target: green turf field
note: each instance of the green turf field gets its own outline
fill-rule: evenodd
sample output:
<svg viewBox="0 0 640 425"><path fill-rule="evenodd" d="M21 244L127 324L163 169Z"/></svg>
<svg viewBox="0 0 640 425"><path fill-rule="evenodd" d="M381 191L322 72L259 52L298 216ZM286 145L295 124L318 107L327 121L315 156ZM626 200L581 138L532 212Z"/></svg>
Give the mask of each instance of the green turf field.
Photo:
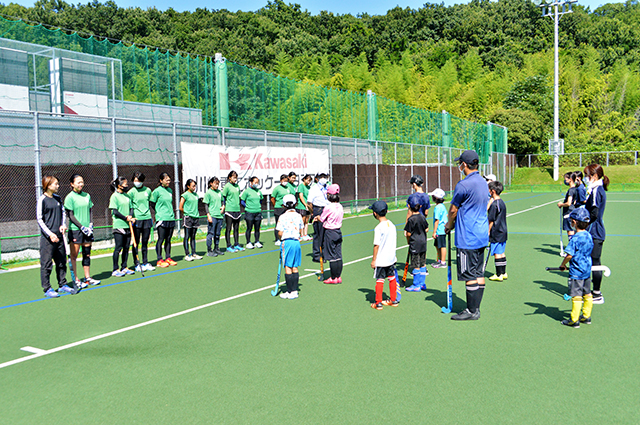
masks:
<svg viewBox="0 0 640 425"><path fill-rule="evenodd" d="M38 269L0 274L0 374L1 424L169 423L244 424L388 423L577 424L640 423L640 326L637 319L640 225L636 219L640 193L610 193L605 218L608 235L602 259L613 273L602 282L606 304L594 306L592 325L573 330L558 323L569 314L570 303L563 300L567 275L545 272L544 267L560 265L558 194L504 194L509 214L508 281L487 284L479 322L455 322L439 310L446 300L446 269L430 269L425 293L404 293L399 308L370 309L374 287L370 262L375 218L364 216L343 221L344 284L332 286L320 284L312 271L319 265L310 261L311 243L304 243L300 299L284 300L270 295L276 276L278 251L270 242L265 248L192 263L181 261L177 267L147 273L145 278L110 278L111 258L94 259L92 268L104 282L100 287L52 300L42 298ZM403 262L407 254L401 231L405 211L390 213L389 218L398 225L398 259ZM454 281L454 312L464 307L464 284ZM38 357L19 349L26 346L48 351ZM182 259L182 247L174 247L174 259ZM429 264L434 258L435 250L431 244L427 256ZM271 240L272 232L263 233L264 240ZM495 271L491 260L486 276Z"/></svg>

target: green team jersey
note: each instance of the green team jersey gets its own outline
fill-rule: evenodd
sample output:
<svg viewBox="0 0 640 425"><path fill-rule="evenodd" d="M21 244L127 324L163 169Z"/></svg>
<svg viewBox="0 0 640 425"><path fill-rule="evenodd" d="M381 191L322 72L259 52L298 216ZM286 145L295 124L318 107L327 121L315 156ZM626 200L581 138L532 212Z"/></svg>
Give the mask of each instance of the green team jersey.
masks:
<svg viewBox="0 0 640 425"><path fill-rule="evenodd" d="M83 226L89 226L91 219L90 211L94 204L93 203L89 194L85 192L78 193L73 191L67 195L64 202L64 209L72 211L75 217L80 223ZM72 222L70 225L70 230L82 230Z"/></svg>
<svg viewBox="0 0 640 425"><path fill-rule="evenodd" d="M288 183L288 185L289 193L295 196L296 196L297 190L298 190L296 185L292 184L293 183Z"/></svg>
<svg viewBox="0 0 640 425"><path fill-rule="evenodd" d="M131 211L131 200L129 196L124 193L120 193L116 191L111 195L109 205L108 207L110 210L115 209L120 213L125 216L129 216ZM113 222L113 229L128 229L129 225L127 221L121 219L112 214Z"/></svg>
<svg viewBox="0 0 640 425"><path fill-rule="evenodd" d="M156 222L165 221L175 221L175 215L173 209L173 196L172 189L167 187L159 186L152 193L149 201L155 203L155 216Z"/></svg>
<svg viewBox="0 0 640 425"><path fill-rule="evenodd" d="M138 188L135 187L131 188L127 194L131 200L132 206L134 210L134 217L138 220L147 220L152 218L150 213L149 200L152 192L148 187L144 186Z"/></svg>
<svg viewBox="0 0 640 425"><path fill-rule="evenodd" d="M225 199L225 212L240 212L240 198L239 187L237 183L235 184L227 182L223 188L222 195Z"/></svg>
<svg viewBox="0 0 640 425"><path fill-rule="evenodd" d="M288 194L290 194L289 186L291 186L288 182L286 187L279 184L274 188L271 195L275 200L275 208L282 208L283 206L283 198Z"/></svg>
<svg viewBox="0 0 640 425"><path fill-rule="evenodd" d="M183 206L184 214L187 216L197 218L199 217L198 205L198 201L199 197L195 192L186 191L181 196L185 201Z"/></svg>
<svg viewBox="0 0 640 425"><path fill-rule="evenodd" d="M220 219L224 217L220 211L222 203L221 204L222 197L220 189L214 190L210 188L207 191L203 199L203 203L207 204L208 206L211 217Z"/></svg>
<svg viewBox="0 0 640 425"><path fill-rule="evenodd" d="M298 185L297 189L297 193L301 193L305 200L305 203L308 199L308 195L310 187L305 185L306 184L302 183ZM301 200L298 200L298 204L297 202L296 208L301 210L305 210L307 209L306 205L303 204ZM299 199L297 196L295 198Z"/></svg>
<svg viewBox="0 0 640 425"><path fill-rule="evenodd" d="M244 190L241 196L241 200L243 200L246 202L245 211L251 213L256 213L261 212L261 201L263 197L262 192L258 189L254 189L249 187Z"/></svg>

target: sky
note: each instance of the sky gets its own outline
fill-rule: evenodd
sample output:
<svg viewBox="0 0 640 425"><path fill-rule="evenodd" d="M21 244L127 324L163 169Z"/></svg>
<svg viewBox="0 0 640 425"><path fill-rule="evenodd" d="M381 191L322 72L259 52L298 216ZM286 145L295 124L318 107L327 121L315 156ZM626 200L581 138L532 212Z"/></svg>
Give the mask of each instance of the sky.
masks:
<svg viewBox="0 0 640 425"><path fill-rule="evenodd" d="M399 6L403 8L408 7L415 9L422 7L427 1L431 3L443 3L447 6L462 3L468 3L468 0L399 0L386 1L380 0L283 0L287 3L296 3L301 5L302 10L308 10L311 14L316 15L322 10L330 11L336 14L343 14L350 13L354 15L365 12L371 15L384 15L389 9ZM211 1L199 0L183 0L179 2L172 0L114 0L121 7L140 7L144 9L154 6L160 10L165 10L172 6L175 11L193 11L197 8L220 9L226 9L234 12L238 10L249 11L255 11L267 5L267 0L215 0ZM578 0L578 4L590 7L591 12L604 3L623 3L623 0ZM29 7L34 5L34 0L0 0L3 4L16 3ZM82 3L86 4L89 0L65 0L72 4Z"/></svg>

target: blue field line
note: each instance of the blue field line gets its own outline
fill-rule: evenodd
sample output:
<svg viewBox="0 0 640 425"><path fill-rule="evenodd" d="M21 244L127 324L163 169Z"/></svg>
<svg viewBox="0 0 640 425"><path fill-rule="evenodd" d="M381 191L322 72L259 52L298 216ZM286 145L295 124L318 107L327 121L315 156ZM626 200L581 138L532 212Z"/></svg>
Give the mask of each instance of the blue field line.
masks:
<svg viewBox="0 0 640 425"><path fill-rule="evenodd" d="M512 234L533 235L553 235L558 236L557 232L553 233L537 232L513 232L509 231L508 234ZM640 235L636 235L614 234L607 234L606 237L640 237Z"/></svg>
<svg viewBox="0 0 640 425"><path fill-rule="evenodd" d="M138 277L108 284L90 287L82 290L82 292L114 286L154 277L163 276L179 272L196 269L204 267L228 262L246 258L249 258L270 253L279 252L279 249L272 249L274 250L269 250L246 255L239 256L209 263L206 263L189 267L172 270L143 277ZM0 310L43 301L49 300L49 298L45 297L0 307ZM346 235L342 237L348 237L366 233L374 232L374 229L367 230ZM312 244L312 242L310 242L300 245L307 245ZM69 295L64 293L61 297Z"/></svg>

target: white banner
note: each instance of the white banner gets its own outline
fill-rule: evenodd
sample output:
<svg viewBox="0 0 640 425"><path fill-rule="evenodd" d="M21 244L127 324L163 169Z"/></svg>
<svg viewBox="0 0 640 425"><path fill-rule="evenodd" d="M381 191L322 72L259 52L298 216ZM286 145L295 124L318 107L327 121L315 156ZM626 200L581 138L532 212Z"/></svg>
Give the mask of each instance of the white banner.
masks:
<svg viewBox="0 0 640 425"><path fill-rule="evenodd" d="M238 174L238 183L241 190L245 189L250 178L256 175L260 180L260 189L264 195L271 194L273 189L279 182L281 175L294 171L299 176L298 183L305 174L315 175L320 172L329 173L329 158L327 149L266 147L250 147L242 148L182 142L181 146L183 170L182 179L183 186L188 179L196 180L198 196L203 197L208 188L207 183L210 177L216 176L220 179L222 188L230 171L234 169Z"/></svg>

